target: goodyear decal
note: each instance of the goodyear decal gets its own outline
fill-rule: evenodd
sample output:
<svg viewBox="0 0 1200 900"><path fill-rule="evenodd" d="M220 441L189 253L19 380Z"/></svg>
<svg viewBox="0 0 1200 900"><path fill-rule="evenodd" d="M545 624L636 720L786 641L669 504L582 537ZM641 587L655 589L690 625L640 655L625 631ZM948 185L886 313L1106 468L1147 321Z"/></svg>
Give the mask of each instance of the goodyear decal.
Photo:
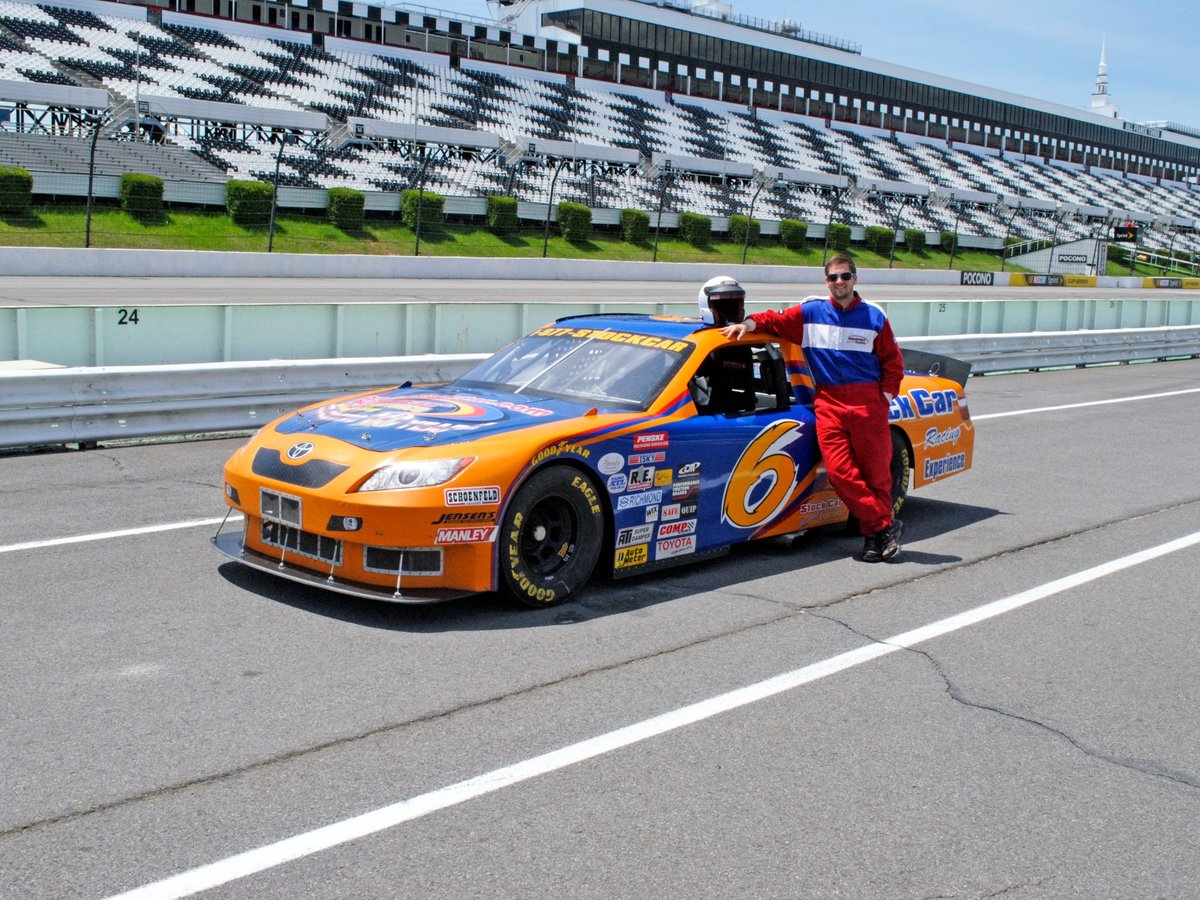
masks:
<svg viewBox="0 0 1200 900"><path fill-rule="evenodd" d="M556 337L565 336L582 339L589 339L661 349L676 353L681 353L691 348L689 343L668 338L604 329L575 328L550 326L535 330L532 335L546 337Z"/></svg>
<svg viewBox="0 0 1200 900"><path fill-rule="evenodd" d="M563 455L579 456L585 459L590 458L591 450L579 444L561 440L556 444L546 447L534 456L531 461L531 465L536 465L546 460Z"/></svg>

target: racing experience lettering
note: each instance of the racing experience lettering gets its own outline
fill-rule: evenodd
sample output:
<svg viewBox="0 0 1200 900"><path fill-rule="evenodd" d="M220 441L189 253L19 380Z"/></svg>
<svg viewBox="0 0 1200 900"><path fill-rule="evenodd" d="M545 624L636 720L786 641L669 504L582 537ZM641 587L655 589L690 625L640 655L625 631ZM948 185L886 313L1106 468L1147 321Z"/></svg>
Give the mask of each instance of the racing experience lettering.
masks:
<svg viewBox="0 0 1200 900"><path fill-rule="evenodd" d="M925 461L924 470L925 479L932 480L963 470L966 465L966 453L961 453L937 459L929 459Z"/></svg>
<svg viewBox="0 0 1200 900"><path fill-rule="evenodd" d="M687 350L690 345L686 342L659 337L607 330L558 327L546 327L534 331L533 335L543 337L553 337L566 336L583 339L589 339L636 345L645 347L662 349L677 353Z"/></svg>

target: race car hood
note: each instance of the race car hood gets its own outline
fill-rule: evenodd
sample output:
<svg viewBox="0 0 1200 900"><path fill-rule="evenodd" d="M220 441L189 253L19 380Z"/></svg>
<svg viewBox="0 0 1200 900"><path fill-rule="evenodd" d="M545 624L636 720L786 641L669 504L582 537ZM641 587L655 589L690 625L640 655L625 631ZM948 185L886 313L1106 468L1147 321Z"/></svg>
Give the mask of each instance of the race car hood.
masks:
<svg viewBox="0 0 1200 900"><path fill-rule="evenodd" d="M591 406L554 398L524 396L505 392L447 387L417 389L409 387L338 399L298 411L277 423L274 430L282 434L321 434L367 450L384 452L413 447L427 447L460 442L584 415Z"/></svg>

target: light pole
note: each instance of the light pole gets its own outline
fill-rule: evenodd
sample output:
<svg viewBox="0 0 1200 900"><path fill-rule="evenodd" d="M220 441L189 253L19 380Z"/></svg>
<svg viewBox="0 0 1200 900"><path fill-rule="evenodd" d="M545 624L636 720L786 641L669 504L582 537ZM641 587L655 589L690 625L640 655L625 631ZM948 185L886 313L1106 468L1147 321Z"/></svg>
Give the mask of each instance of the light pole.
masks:
<svg viewBox="0 0 1200 900"><path fill-rule="evenodd" d="M955 202L955 219L948 265L948 269L953 269L953 263L957 248L958 230L964 203L957 200Z"/></svg>
<svg viewBox="0 0 1200 900"><path fill-rule="evenodd" d="M90 247L91 226L94 195L94 181L95 159L97 144L101 129L107 120L107 113L102 113L95 119L90 147L85 229L85 249Z"/></svg>
<svg viewBox="0 0 1200 900"><path fill-rule="evenodd" d="M1017 214L1021 212L1022 208L1019 200L1016 208L1012 210L1011 214L1006 222L1003 237L1003 244L1001 250L1001 272L1005 272L1007 246L1006 246L1008 238L1011 232L1011 226Z"/></svg>
<svg viewBox="0 0 1200 900"><path fill-rule="evenodd" d="M565 157L556 164L550 185L544 224L544 229L543 252L542 257L546 258L548 250L548 241L551 210L553 206L553 200L556 183L560 173L570 159Z"/></svg>
<svg viewBox="0 0 1200 900"><path fill-rule="evenodd" d="M418 195L415 228L415 241L414 256L419 256L423 208L424 188L428 166L432 160L429 151L428 145L422 144L420 148L422 162L418 178Z"/></svg>
<svg viewBox="0 0 1200 900"><path fill-rule="evenodd" d="M140 93L140 64L141 42L140 30L135 32L136 45L135 62L135 130L135 140L141 141L141 116Z"/></svg>
<svg viewBox="0 0 1200 900"><path fill-rule="evenodd" d="M751 197L747 214L747 220L745 229L741 263L744 265L746 261L749 236L752 229L753 221L753 210L757 197L764 186L767 184L768 180L764 173L758 172L755 176L754 180L755 184L755 188ZM774 183L778 183L777 179Z"/></svg>
<svg viewBox="0 0 1200 900"><path fill-rule="evenodd" d="M905 198L899 197L895 216L893 220L892 235L889 252L889 269L893 268L896 239L896 234L899 229L899 225L902 212L907 202Z"/></svg>
<svg viewBox="0 0 1200 900"><path fill-rule="evenodd" d="M668 160L663 163L663 169L659 174L661 184L655 228L655 237L652 258L652 262L656 262L658 249L662 214L666 193L673 174L672 164Z"/></svg>
<svg viewBox="0 0 1200 900"><path fill-rule="evenodd" d="M279 148L275 165L272 196L269 221L268 253L273 252L273 239L277 204L280 168L284 150L287 145L297 143L298 139L296 135L291 133L279 134Z"/></svg>
<svg viewBox="0 0 1200 900"><path fill-rule="evenodd" d="M1052 233L1049 257L1046 274L1051 274L1054 260L1058 229L1067 214L1059 203L1055 215L1054 227Z"/></svg>

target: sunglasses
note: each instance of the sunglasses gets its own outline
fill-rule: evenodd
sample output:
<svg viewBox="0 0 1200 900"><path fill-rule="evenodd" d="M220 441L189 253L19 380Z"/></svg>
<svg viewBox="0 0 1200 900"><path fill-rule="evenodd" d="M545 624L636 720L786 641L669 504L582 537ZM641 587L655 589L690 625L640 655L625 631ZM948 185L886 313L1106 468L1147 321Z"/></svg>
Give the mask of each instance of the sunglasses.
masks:
<svg viewBox="0 0 1200 900"><path fill-rule="evenodd" d="M828 282L836 282L839 278L843 281L849 281L855 278L856 274L852 272L843 272L839 273L827 274L825 277Z"/></svg>

